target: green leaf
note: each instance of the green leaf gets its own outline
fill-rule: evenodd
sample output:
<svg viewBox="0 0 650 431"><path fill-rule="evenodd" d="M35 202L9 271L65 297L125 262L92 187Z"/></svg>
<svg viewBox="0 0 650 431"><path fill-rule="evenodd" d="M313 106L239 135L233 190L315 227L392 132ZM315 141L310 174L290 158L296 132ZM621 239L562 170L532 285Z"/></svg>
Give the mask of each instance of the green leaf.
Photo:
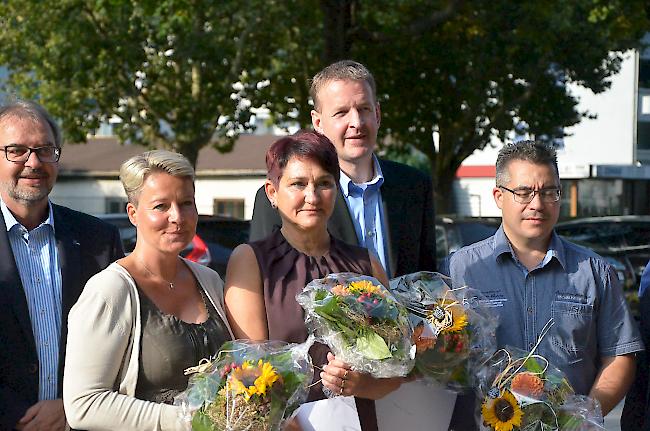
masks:
<svg viewBox="0 0 650 431"><path fill-rule="evenodd" d="M213 426L212 422L208 416L200 410L193 415L192 421L192 431L216 431Z"/></svg>
<svg viewBox="0 0 650 431"><path fill-rule="evenodd" d="M374 332L368 331L361 334L359 334L356 343L356 349L364 356L370 359L375 359L379 360L384 359L391 358L392 355L384 339Z"/></svg>
<svg viewBox="0 0 650 431"><path fill-rule="evenodd" d="M528 371L541 375L543 373L544 369L534 358L528 358L524 364L524 368Z"/></svg>

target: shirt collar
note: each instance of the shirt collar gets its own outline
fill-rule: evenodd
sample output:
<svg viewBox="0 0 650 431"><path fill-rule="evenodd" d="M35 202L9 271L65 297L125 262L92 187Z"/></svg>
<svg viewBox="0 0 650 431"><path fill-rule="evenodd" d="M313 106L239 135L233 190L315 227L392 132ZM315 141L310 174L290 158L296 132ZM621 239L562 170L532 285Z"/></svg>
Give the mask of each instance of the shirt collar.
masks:
<svg viewBox="0 0 650 431"><path fill-rule="evenodd" d="M561 239L554 231L552 231L550 244L543 262L543 266L549 263L553 257L557 260L564 269L566 269L565 249ZM514 259L515 255L511 245L503 229L503 225L501 225L494 236L494 256L496 261L504 254L510 254Z"/></svg>
<svg viewBox="0 0 650 431"><path fill-rule="evenodd" d="M12 212L8 208L4 202L0 197L0 209L4 218L6 231L8 232L16 225L22 226L16 219ZM52 205L48 199L48 216L46 220L39 225L50 225L54 232L54 221Z"/></svg>
<svg viewBox="0 0 650 431"><path fill-rule="evenodd" d="M383 184L384 180L383 174L379 163L377 158L373 153L372 157L375 175L370 181L364 183L358 184L354 183L350 177L342 171L340 171L340 178L339 182L343 193L345 197L348 197L352 188L362 186L369 187L374 186L378 188Z"/></svg>

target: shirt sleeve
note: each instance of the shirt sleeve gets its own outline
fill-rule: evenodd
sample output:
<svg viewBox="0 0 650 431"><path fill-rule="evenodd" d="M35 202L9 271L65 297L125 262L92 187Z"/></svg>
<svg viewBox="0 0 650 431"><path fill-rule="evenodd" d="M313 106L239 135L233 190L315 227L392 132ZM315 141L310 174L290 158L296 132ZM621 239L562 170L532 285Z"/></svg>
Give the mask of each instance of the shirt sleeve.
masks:
<svg viewBox="0 0 650 431"><path fill-rule="evenodd" d="M643 345L637 325L632 316L622 290L620 282L611 265L606 265L600 269L602 276L602 295L600 299L600 309L598 313L598 344L600 354L605 357L624 355L643 350Z"/></svg>

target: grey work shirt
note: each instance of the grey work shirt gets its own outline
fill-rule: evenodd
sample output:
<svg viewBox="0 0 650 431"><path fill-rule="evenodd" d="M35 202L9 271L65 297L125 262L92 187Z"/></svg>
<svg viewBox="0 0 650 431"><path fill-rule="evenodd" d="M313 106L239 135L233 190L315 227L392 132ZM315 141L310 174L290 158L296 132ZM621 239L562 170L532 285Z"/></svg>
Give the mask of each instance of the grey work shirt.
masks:
<svg viewBox="0 0 650 431"><path fill-rule="evenodd" d="M537 352L566 374L577 394L588 394L600 368L602 357L623 355L643 350L641 337L624 298L620 283L614 270L603 258L589 250L565 240L553 232L550 246L545 257L537 267L530 271L518 261L501 226L492 237L461 249L446 259L441 270L451 277L454 287L466 285L480 290L486 296L488 305L499 315L500 321L497 331L497 347L513 346L528 351L533 347L546 323L552 318L555 323L539 345Z"/></svg>

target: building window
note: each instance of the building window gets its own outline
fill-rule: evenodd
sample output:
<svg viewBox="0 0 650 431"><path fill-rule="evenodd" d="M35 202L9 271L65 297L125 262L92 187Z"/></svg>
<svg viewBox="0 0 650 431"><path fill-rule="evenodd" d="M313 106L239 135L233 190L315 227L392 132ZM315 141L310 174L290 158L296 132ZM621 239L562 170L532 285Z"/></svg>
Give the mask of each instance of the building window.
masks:
<svg viewBox="0 0 650 431"><path fill-rule="evenodd" d="M242 219L244 218L244 205L245 201L242 199L214 199L213 210L214 215L218 215L232 217Z"/></svg>
<svg viewBox="0 0 650 431"><path fill-rule="evenodd" d="M116 213L125 213L126 209L127 200L123 198L119 197L108 197L105 201L105 213L109 214Z"/></svg>

